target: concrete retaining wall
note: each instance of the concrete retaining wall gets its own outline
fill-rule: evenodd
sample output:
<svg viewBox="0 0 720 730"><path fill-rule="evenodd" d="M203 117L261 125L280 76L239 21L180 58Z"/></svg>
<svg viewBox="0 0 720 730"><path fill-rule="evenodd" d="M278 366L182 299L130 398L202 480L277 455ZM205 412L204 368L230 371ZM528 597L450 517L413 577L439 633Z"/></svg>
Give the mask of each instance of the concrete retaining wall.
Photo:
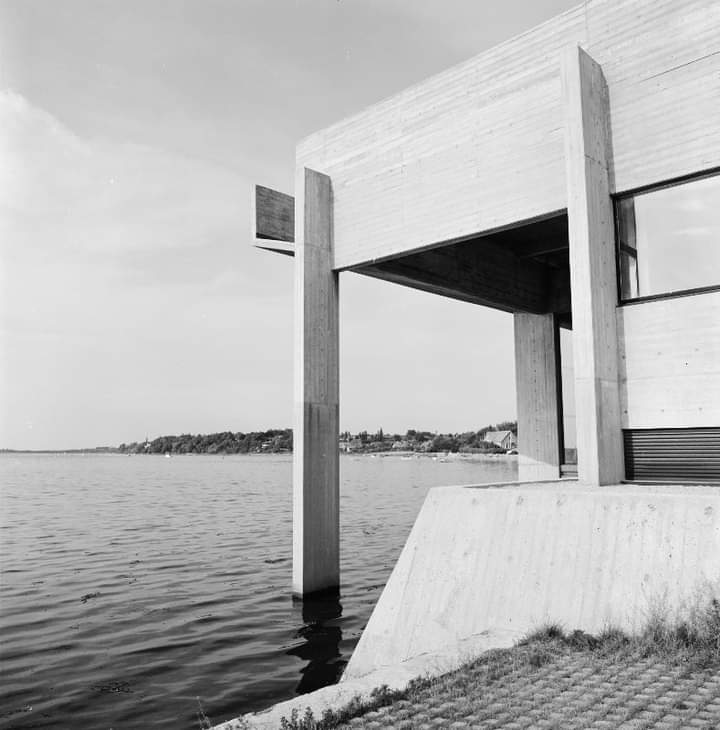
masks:
<svg viewBox="0 0 720 730"><path fill-rule="evenodd" d="M345 672L343 682L424 655L440 654L461 659L471 656L474 646L486 643L488 637L505 637L494 642L501 645L549 621L595 633L610 625L637 630L655 606L674 613L695 600L699 591L720 588L720 488L624 485L589 489L568 481L549 483L437 488L430 491L395 568Z"/></svg>

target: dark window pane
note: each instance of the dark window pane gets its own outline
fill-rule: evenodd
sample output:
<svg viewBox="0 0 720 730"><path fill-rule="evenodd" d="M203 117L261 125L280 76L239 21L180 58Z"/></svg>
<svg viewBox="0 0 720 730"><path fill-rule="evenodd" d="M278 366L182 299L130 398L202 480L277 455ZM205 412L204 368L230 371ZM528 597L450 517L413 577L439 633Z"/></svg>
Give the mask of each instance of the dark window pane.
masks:
<svg viewBox="0 0 720 730"><path fill-rule="evenodd" d="M617 205L618 267L622 299L655 295L711 286L720 285L720 176L712 176L618 200Z"/></svg>
<svg viewBox="0 0 720 730"><path fill-rule="evenodd" d="M632 196L618 201L618 245L621 292L622 299L634 298L638 296L637 260L635 210L635 200Z"/></svg>
<svg viewBox="0 0 720 730"><path fill-rule="evenodd" d="M573 349L573 334L571 330L561 328L559 334L561 377L562 410L563 422L564 464L577 464L577 442L575 404L575 391Z"/></svg>

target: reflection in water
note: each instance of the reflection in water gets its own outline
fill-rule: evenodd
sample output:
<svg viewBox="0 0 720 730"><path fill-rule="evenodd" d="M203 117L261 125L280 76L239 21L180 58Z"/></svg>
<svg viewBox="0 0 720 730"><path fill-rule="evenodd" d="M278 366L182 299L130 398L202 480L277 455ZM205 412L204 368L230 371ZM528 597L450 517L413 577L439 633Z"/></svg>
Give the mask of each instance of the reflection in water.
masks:
<svg viewBox="0 0 720 730"><path fill-rule="evenodd" d="M342 638L342 631L337 621L342 617L342 606L339 600L340 596L338 591L329 591L307 597L302 601L302 620L304 625L296 632L296 637L304 639L304 643L287 651L286 654L297 657L309 663L301 670L301 679L296 688L297 694L304 694L334 683L339 680L347 661L341 658L340 645Z"/></svg>

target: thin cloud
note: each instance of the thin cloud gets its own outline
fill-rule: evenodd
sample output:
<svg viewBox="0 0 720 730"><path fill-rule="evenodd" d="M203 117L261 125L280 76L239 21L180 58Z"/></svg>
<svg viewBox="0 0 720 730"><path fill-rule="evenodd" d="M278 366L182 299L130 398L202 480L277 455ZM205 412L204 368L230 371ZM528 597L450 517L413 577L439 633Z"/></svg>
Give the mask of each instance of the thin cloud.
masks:
<svg viewBox="0 0 720 730"><path fill-rule="evenodd" d="M0 128L2 135L3 168L0 179L0 204L3 210L4 239L7 245L20 244L33 247L51 246L107 254L127 251L169 249L205 245L212 241L248 236L248 182L242 177L203 161L172 155L148 146L98 139L82 139L47 112L34 106L16 92L0 92Z"/></svg>

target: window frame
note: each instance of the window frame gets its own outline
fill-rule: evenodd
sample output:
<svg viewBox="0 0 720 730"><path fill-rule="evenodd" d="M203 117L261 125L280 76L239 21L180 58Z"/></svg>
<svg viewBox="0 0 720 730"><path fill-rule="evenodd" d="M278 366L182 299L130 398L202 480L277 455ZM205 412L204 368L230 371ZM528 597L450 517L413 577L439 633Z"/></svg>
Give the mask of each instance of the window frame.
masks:
<svg viewBox="0 0 720 730"><path fill-rule="evenodd" d="M623 252L620 240L621 229L619 212L622 201L644 194L679 186L698 180L714 177L720 177L720 167L715 167L705 171L684 175L658 183L643 186L611 195L613 206L613 218L617 296L618 306L630 305L652 301L684 297L713 292L720 291L720 282L717 284L699 287L624 298L622 293L621 266L621 256Z"/></svg>

